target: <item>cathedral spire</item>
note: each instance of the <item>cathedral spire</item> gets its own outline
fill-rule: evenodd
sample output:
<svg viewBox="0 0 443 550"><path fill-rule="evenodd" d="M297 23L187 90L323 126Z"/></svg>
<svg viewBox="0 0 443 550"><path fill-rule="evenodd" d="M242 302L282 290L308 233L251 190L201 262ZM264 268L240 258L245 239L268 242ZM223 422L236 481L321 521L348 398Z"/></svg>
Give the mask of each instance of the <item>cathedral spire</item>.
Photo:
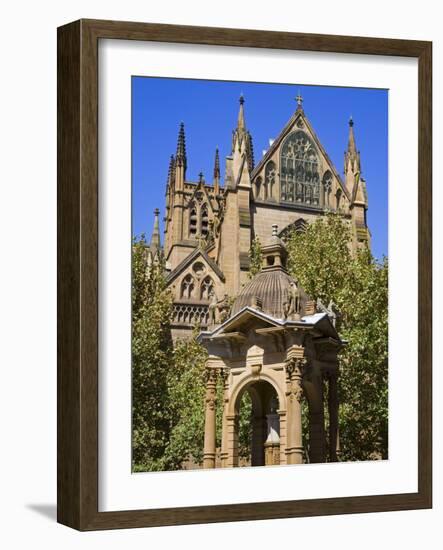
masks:
<svg viewBox="0 0 443 550"><path fill-rule="evenodd" d="M247 156L248 170L252 171L254 167L254 162L252 138L246 128L244 110L244 104L245 100L242 93L239 100L240 105L236 129L233 131L232 150L232 154L236 150Z"/></svg>
<svg viewBox="0 0 443 550"><path fill-rule="evenodd" d="M353 128L354 124L352 116L350 116L349 123L349 129L348 148L348 152L354 155L357 153Z"/></svg>
<svg viewBox="0 0 443 550"><path fill-rule="evenodd" d="M349 120L349 126L348 147L345 156L344 171L346 175L350 171L355 174L360 172L360 156L359 151L357 151L353 126L354 126L354 122L352 116L351 116Z"/></svg>
<svg viewBox="0 0 443 550"><path fill-rule="evenodd" d="M219 150L217 146L215 153L214 169L213 176L214 193L218 196L220 189L219 187L220 183L220 167Z"/></svg>
<svg viewBox="0 0 443 550"><path fill-rule="evenodd" d="M187 163L186 148L185 135L184 124L185 123L181 122L178 137L177 146L176 161L177 165L184 167L184 171L186 171Z"/></svg>
<svg viewBox="0 0 443 550"><path fill-rule="evenodd" d="M154 211L154 225L150 243L150 249L153 258L156 256L161 246L160 236L159 223L159 216L160 212L157 207Z"/></svg>

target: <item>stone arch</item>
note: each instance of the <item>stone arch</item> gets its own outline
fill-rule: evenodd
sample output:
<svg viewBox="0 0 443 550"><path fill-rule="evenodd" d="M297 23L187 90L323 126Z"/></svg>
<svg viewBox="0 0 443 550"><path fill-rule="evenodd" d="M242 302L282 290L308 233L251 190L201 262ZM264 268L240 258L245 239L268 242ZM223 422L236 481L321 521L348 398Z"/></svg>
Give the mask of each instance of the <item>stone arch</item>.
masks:
<svg viewBox="0 0 443 550"><path fill-rule="evenodd" d="M190 298L194 297L195 287L195 283L194 279L192 275L188 273L183 279L181 283L180 290L180 297L183 298Z"/></svg>
<svg viewBox="0 0 443 550"><path fill-rule="evenodd" d="M267 164L265 168L265 188L267 196L264 198L275 198L276 188L276 180L277 178L275 161L274 163L271 159Z"/></svg>
<svg viewBox="0 0 443 550"><path fill-rule="evenodd" d="M258 199L263 198L261 197L262 189L262 179L263 178L259 177L256 179L255 186L255 198Z"/></svg>
<svg viewBox="0 0 443 550"><path fill-rule="evenodd" d="M333 178L332 174L330 170L326 170L323 176L322 181L323 202L323 206L327 208L331 206L330 204Z"/></svg>
<svg viewBox="0 0 443 550"><path fill-rule="evenodd" d="M255 383L262 382L266 382L270 384L276 392L278 399L280 409L286 409L286 403L285 388L281 388L277 381L272 377L267 374L262 374L258 377L251 373L243 377L238 381L231 394L228 406L228 415L236 415L238 411L238 407L243 393L247 388Z"/></svg>
<svg viewBox="0 0 443 550"><path fill-rule="evenodd" d="M337 188L336 195L335 193L336 199L336 209L337 211L341 208L342 204L342 192L340 188Z"/></svg>
<svg viewBox="0 0 443 550"><path fill-rule="evenodd" d="M215 288L214 283L212 279L208 274L202 281L200 285L200 299L205 300L209 300L211 292L213 292Z"/></svg>
<svg viewBox="0 0 443 550"><path fill-rule="evenodd" d="M251 466L263 466L267 464L280 464L280 418L279 414L283 397L279 393L278 384L270 377L249 377L240 384L237 393L231 397L234 414L230 417L235 419L232 426L230 442L228 452L231 456L234 465L238 465L238 442L239 432L238 419L240 415L240 406L243 397L247 391L251 399L252 407L250 422L250 438Z"/></svg>

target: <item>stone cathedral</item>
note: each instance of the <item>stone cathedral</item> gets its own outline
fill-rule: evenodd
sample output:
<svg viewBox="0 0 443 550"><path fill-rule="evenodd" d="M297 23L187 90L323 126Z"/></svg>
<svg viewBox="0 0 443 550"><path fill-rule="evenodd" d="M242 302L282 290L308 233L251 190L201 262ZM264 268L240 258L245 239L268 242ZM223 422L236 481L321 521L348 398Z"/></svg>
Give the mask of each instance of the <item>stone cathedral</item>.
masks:
<svg viewBox="0 0 443 550"><path fill-rule="evenodd" d="M198 340L208 353L205 368L206 391L204 400L205 420L203 468L239 467L239 421L242 398L247 392L251 401L250 466L261 466L336 461L340 458L338 377L340 351L346 343L339 336L339 313L332 302L326 306L306 293L297 280L288 273L285 240L291 231L304 231L310 222L330 211L338 213L350 224L353 251L369 243L370 236L366 221L367 199L365 180L361 177L360 154L356 147L352 118L349 122L349 136L344 158L344 178L338 174L305 114L299 93L295 112L259 162L255 165L252 139L245 122L244 98L240 97L237 125L233 132L231 153L226 159L225 180L221 183L219 151L215 151L213 182L207 183L201 173L197 182L186 179L187 161L184 124L180 126L176 155L171 156L166 191L165 236L162 251L157 210L148 258L153 263L161 253L166 261L167 283L173 294L172 337L189 337L196 324L200 326ZM259 238L262 254L262 270L251 279L249 275L251 242ZM217 386L222 390L221 448L216 448L216 418ZM303 431L303 414L307 415L307 438Z"/></svg>
<svg viewBox="0 0 443 550"><path fill-rule="evenodd" d="M226 158L224 183L221 182L219 150L215 150L214 168L211 183L201 173L197 182L187 179L187 159L184 123L180 124L176 154L171 155L166 188L166 208L164 220L164 241L162 249L157 209L151 243L148 252L151 261L155 261L156 254L163 253L166 263L168 284L173 293L174 305L172 328L173 338L189 336L194 326L199 323L202 329L208 329L212 323L224 321L230 314L232 301L248 282L249 254L252 240L257 237L263 245L269 240L273 226L278 227L276 236L283 241L290 230L303 231L310 222L329 211L338 212L350 223L352 230L352 246L354 250L371 239L365 216L368 207L365 181L361 175L360 154L356 146L352 119L349 120L349 136L344 158L344 176L340 176L315 133L303 109L303 101L299 93L294 113L257 164L254 160L253 139L247 128L245 116L245 100L241 95L236 127L233 131L231 153Z"/></svg>

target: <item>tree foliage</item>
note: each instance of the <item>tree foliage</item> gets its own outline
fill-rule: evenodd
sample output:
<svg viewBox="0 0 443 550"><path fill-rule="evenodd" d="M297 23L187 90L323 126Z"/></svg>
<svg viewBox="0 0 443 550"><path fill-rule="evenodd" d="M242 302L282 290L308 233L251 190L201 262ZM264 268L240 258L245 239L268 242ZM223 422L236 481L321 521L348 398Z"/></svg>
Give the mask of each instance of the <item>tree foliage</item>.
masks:
<svg viewBox="0 0 443 550"><path fill-rule="evenodd" d="M164 470L164 450L169 439L170 425L167 385L168 372L172 365L172 347L170 333L170 321L172 306L171 296L166 287L161 261L149 267L147 259L147 247L144 235L139 239L134 239L132 261L132 383L133 460L133 470L138 471Z"/></svg>
<svg viewBox="0 0 443 550"><path fill-rule="evenodd" d="M342 316L339 331L342 338L348 342L341 355L339 392L340 406L339 418L342 460L362 460L374 458L387 458L388 448L388 260L377 261L366 246L353 256L349 248L350 238L349 227L340 215L330 214L309 225L305 232L293 232L288 241L289 269L309 295L327 305L332 300L337 306Z"/></svg>
<svg viewBox="0 0 443 550"><path fill-rule="evenodd" d="M178 341L173 352L173 369L170 370L168 378L168 393L171 427L170 439L165 451L167 466L168 470L180 469L187 460L199 465L203 459L204 427L204 399L205 395L204 372L207 351L195 340L199 330L197 329L191 338Z"/></svg>

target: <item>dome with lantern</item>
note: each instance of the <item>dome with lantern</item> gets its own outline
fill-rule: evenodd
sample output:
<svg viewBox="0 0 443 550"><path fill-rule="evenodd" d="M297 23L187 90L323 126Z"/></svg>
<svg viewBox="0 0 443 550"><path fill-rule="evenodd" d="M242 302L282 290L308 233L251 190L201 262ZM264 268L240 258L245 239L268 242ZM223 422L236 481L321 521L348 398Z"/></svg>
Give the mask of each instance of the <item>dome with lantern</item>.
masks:
<svg viewBox="0 0 443 550"><path fill-rule="evenodd" d="M276 319L285 319L287 315L288 296L292 288L297 287L300 300L298 318L315 313L315 304L296 280L288 272L286 268L287 254L286 248L283 242L278 236L278 226L274 224L272 228L272 235L262 248L263 263L261 271L247 284L243 288L233 303L231 314L233 316L244 308L249 307L255 308Z"/></svg>

